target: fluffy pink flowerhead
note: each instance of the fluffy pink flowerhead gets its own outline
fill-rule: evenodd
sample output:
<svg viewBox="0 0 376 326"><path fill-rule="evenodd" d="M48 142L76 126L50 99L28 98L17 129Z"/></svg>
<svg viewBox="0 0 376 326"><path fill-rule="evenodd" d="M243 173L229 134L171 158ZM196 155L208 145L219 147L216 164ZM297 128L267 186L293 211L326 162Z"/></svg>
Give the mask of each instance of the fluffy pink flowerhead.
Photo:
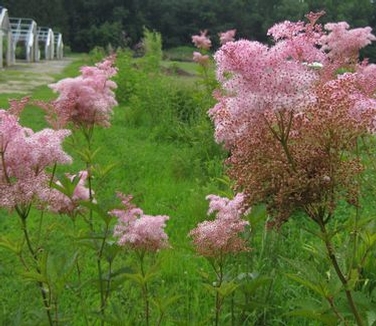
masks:
<svg viewBox="0 0 376 326"><path fill-rule="evenodd" d="M210 57L207 55L203 55L199 52L195 51L194 53L193 51L193 61L203 66L207 66L208 65L210 61Z"/></svg>
<svg viewBox="0 0 376 326"><path fill-rule="evenodd" d="M339 22L337 23L327 23L324 27L329 33L321 37L320 42L323 50L328 52L328 56L333 60L339 60L346 63L358 59L358 53L360 49L372 43L371 42L376 40L376 37L370 32L372 31L371 27L349 29L350 26L345 22Z"/></svg>
<svg viewBox="0 0 376 326"><path fill-rule="evenodd" d="M209 50L212 44L211 45L211 41L207 35L207 30L205 30L200 32L200 35L193 35L192 37L192 41L197 48L205 50Z"/></svg>
<svg viewBox="0 0 376 326"><path fill-rule="evenodd" d="M111 56L92 67L85 66L81 68L81 75L75 78L66 78L54 84L49 85L53 90L59 93L59 97L54 101L54 110L59 119L65 123L70 122L78 126L90 126L97 125L105 127L109 127L113 107L117 105L114 92L113 90L117 87L116 83L109 79L116 74L116 68L114 66L115 56Z"/></svg>
<svg viewBox="0 0 376 326"><path fill-rule="evenodd" d="M30 129L22 127L19 123L18 117L9 113L8 111L0 110L0 153L1 157L0 172L0 206L10 208L20 205L28 204L35 200L40 199L40 195L48 186L49 177L46 168L54 166L56 164L66 164L71 163L71 158L62 150L62 141L70 134L70 130L58 130L44 129L35 133Z"/></svg>
<svg viewBox="0 0 376 326"><path fill-rule="evenodd" d="M235 39L236 29L231 29L233 30L228 30L228 31L217 34L219 35L220 43L222 45L228 42L234 41Z"/></svg>
<svg viewBox="0 0 376 326"><path fill-rule="evenodd" d="M305 66L302 61L290 59L295 47L281 46L277 45L269 48L261 43L247 40L240 40L227 43L221 47L214 57L217 64L217 79L222 85L222 96L217 96L218 102L208 113L214 122L216 140L230 147L237 142L239 138L251 132L252 128L259 123L258 119L268 112L276 113L287 108L298 112L308 105L314 103L316 99L312 91L312 87L318 79L318 72ZM311 48L314 52L315 46L311 44Z"/></svg>
<svg viewBox="0 0 376 326"><path fill-rule="evenodd" d="M244 213L243 203L244 199L243 194L239 194L232 200L213 195L206 196L210 201L208 214L218 212L214 221L206 221L199 223L197 227L190 232L189 235L193 240L193 244L197 252L204 257L211 257L218 258L224 255L236 253L248 250L246 242L240 235L249 223L241 218Z"/></svg>
<svg viewBox="0 0 376 326"><path fill-rule="evenodd" d="M166 248L169 246L168 237L164 230L166 222L170 217L161 215L155 216L145 215L142 210L131 203L132 197L119 193L118 196L122 201L124 208L111 210L109 214L118 218L118 222L114 229L114 236L118 238L118 244L121 246L126 246L132 249L144 251L156 252L160 249Z"/></svg>

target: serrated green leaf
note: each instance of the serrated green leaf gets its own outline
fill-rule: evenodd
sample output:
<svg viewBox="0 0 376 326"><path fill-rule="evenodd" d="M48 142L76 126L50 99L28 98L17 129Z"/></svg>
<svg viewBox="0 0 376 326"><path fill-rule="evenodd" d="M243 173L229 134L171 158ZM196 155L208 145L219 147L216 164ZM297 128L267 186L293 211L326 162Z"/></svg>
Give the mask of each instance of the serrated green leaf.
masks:
<svg viewBox="0 0 376 326"><path fill-rule="evenodd" d="M286 276L293 280L310 289L321 296L325 298L329 296L330 294L328 289L325 285L321 284L315 284L310 281L306 279L304 279L294 274L286 274Z"/></svg>
<svg viewBox="0 0 376 326"><path fill-rule="evenodd" d="M99 178L103 178L109 174L115 167L119 165L119 163L112 163L105 166L97 166L97 165L93 167L93 173L95 173Z"/></svg>
<svg viewBox="0 0 376 326"><path fill-rule="evenodd" d="M366 312L367 320L367 324L368 326L372 326L376 325L376 310L372 310L374 311L368 311Z"/></svg>
<svg viewBox="0 0 376 326"><path fill-rule="evenodd" d="M114 261L114 260L118 254L120 252L124 249L122 248L115 243L111 243L107 241L106 242L103 251L103 255L107 261L108 262L110 263Z"/></svg>
<svg viewBox="0 0 376 326"><path fill-rule="evenodd" d="M359 273L358 269L351 269L348 279L348 284L347 286L349 290L353 290L354 288L357 284L359 280Z"/></svg>
<svg viewBox="0 0 376 326"><path fill-rule="evenodd" d="M249 280L242 282L240 288L242 292L247 293L247 295L251 295L254 293L256 293L259 288L265 286L269 286L270 282L272 282L272 278L268 277L257 277L257 278Z"/></svg>
<svg viewBox="0 0 376 326"><path fill-rule="evenodd" d="M177 301L183 296L179 295L173 295L175 296L171 296L162 298L157 298L151 299L151 302L157 307L159 311L163 312L171 305Z"/></svg>
<svg viewBox="0 0 376 326"><path fill-rule="evenodd" d="M76 188L80 180L80 178L76 176L76 177L71 178L64 175L63 177L59 179L60 184L54 182L51 184L51 188L53 188L59 191L65 195L70 198L73 196L74 191Z"/></svg>
<svg viewBox="0 0 376 326"><path fill-rule="evenodd" d="M24 271L26 272L22 272L21 274L24 279L24 280L29 281L33 281L41 283L48 284L48 279L43 275L37 272L31 271Z"/></svg>
<svg viewBox="0 0 376 326"><path fill-rule="evenodd" d="M133 273L135 274L124 274L126 277L141 285L145 285L147 283L152 279L154 278L156 274L154 273L147 273L144 277L142 274L138 273Z"/></svg>
<svg viewBox="0 0 376 326"><path fill-rule="evenodd" d="M18 255L21 253L22 249L22 245L20 242L16 242L9 239L5 237L0 237L0 247L2 247L13 252L17 255Z"/></svg>
<svg viewBox="0 0 376 326"><path fill-rule="evenodd" d="M222 286L215 288L222 297L226 297L233 293L238 287L239 285L233 282L225 282L220 285Z"/></svg>
<svg viewBox="0 0 376 326"><path fill-rule="evenodd" d="M319 321L325 325L328 325L333 326L338 324L338 320L337 317L331 314L324 314L320 311L316 311L307 309L297 309L290 312L285 313L284 315L289 316L296 316L305 317L305 318Z"/></svg>

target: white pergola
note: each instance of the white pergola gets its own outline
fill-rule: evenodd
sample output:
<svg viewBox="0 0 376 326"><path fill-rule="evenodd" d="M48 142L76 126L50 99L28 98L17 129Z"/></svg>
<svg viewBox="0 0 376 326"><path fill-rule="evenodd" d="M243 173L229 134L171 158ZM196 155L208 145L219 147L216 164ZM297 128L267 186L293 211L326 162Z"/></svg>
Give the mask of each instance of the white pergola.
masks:
<svg viewBox="0 0 376 326"><path fill-rule="evenodd" d="M39 61L38 52L37 23L33 19L27 18L19 18L9 17L12 32L13 42L13 48L17 57L17 53L16 51L17 45L21 44L25 49L26 55L26 59L28 62Z"/></svg>
<svg viewBox="0 0 376 326"><path fill-rule="evenodd" d="M0 7L1 12L0 13L0 68L4 66L4 65L9 66L13 64L15 60L14 56L15 56L13 44L12 45L13 41L11 27L7 8Z"/></svg>
<svg viewBox="0 0 376 326"><path fill-rule="evenodd" d="M64 45L62 35L61 33L55 33L54 36L55 55L55 58L60 60L61 59L63 58L63 53Z"/></svg>
<svg viewBox="0 0 376 326"><path fill-rule="evenodd" d="M48 27L39 27L38 30L37 34L38 40L38 44L40 48L43 48L43 51L39 51L44 53L43 58L47 60L52 60L54 57L55 50L54 49L55 45L55 41L54 34L52 29ZM39 57L41 57L40 54Z"/></svg>

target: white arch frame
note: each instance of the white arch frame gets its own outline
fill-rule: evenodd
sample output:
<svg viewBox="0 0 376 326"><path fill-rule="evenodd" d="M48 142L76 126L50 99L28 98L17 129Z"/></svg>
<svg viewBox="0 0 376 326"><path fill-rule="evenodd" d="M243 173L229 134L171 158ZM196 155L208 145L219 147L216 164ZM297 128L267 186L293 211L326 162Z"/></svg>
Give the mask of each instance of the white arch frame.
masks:
<svg viewBox="0 0 376 326"><path fill-rule="evenodd" d="M55 58L59 60L63 58L64 54L63 49L64 49L64 45L62 35L61 33L54 33L55 54Z"/></svg>
<svg viewBox="0 0 376 326"><path fill-rule="evenodd" d="M4 67L4 65L9 66L13 64L15 60L15 55L14 51L12 34L8 11L5 7L0 7L1 12L0 15L0 68ZM4 46L5 41L6 47L5 52L6 50L5 58L3 58Z"/></svg>
<svg viewBox="0 0 376 326"><path fill-rule="evenodd" d="M40 52L40 47L44 46L44 59L48 60L52 60L54 57L54 49L55 43L53 30L51 28L47 27L38 27L38 34L37 32L39 50ZM39 56L40 58L40 53Z"/></svg>
<svg viewBox="0 0 376 326"><path fill-rule="evenodd" d="M18 43L23 43L26 49L26 58L27 62L39 61L38 54L37 26L37 23L33 19L27 18L22 18L10 17L10 23L12 31L13 43L13 49L16 54L16 48Z"/></svg>

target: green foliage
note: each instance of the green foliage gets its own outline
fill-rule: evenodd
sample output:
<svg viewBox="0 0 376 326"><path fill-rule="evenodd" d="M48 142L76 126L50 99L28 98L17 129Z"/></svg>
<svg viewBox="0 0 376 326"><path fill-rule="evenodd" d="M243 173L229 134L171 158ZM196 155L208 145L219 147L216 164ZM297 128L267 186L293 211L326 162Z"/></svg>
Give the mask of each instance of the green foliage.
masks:
<svg viewBox="0 0 376 326"><path fill-rule="evenodd" d="M144 53L143 64L144 69L148 72L157 72L159 71L162 58L162 37L160 33L154 31L150 31L146 28L144 28L143 40L142 41Z"/></svg>
<svg viewBox="0 0 376 326"><path fill-rule="evenodd" d="M192 46L179 46L174 48L166 49L164 50L163 55L164 59L170 61L180 61L178 62L185 61L192 61L192 55L195 50L196 52L196 48Z"/></svg>
<svg viewBox="0 0 376 326"><path fill-rule="evenodd" d="M205 219L207 209L206 194L213 193L232 196L231 182L223 176L223 161L226 155L213 140L213 131L206 112L214 104L209 89L199 74L184 76L163 69L164 63L160 61L160 40L157 34L148 33L151 56L135 59L130 51L120 49L117 54L119 73L116 78L119 106L115 110L111 129L96 129L91 151L84 150L85 138L75 134L66 145L75 160L69 171L58 169L59 176L69 172L73 174L90 164L92 175L92 183L98 203L81 204L85 213L91 210L92 218L40 215L36 211L31 212L28 226L35 241L39 233L38 271L25 271L22 262L16 259L22 252L25 257L25 243L21 241L19 224L4 211L0 211L0 276L2 280L2 292L0 296L0 322L5 325L46 324L45 312L36 293L35 283L42 282L51 295L52 308L59 306L58 318L61 325L91 325L103 323L107 325L137 325L146 322L143 318L145 311L141 297L147 283L151 324L170 325L209 325L213 319L214 295L223 299L219 323L223 325L334 325L339 323L331 304L347 318L348 310L345 297L339 294L341 285L335 277L335 271L331 268L323 244L318 244L317 236L324 237L313 229L302 216L297 216L279 231L264 229L268 214L262 205L253 208L248 218L252 229L246 235L252 250L238 257L230 257L222 285L216 288L213 282L217 281L208 262L193 253L186 235L199 222ZM360 211L356 212L344 208L339 212L340 222L328 231L341 266L346 267L346 277L368 325L375 324L376 282L374 253L376 244L374 216L375 172L369 169L363 176L362 185L365 194ZM115 191L133 194L135 202L148 213L170 215L167 230L172 245L171 249L157 254L155 265L143 275L134 266L135 260L128 252L119 248L111 237L113 222L106 213L116 205ZM65 77L76 75L80 64L96 61L106 53L98 49L91 53L92 58L82 57L64 72ZM25 125L41 128L44 124L40 112L30 108L21 119ZM367 164L374 166L374 139L364 139L363 147L368 149ZM50 98L54 96L46 87L35 90L34 98ZM60 189L67 193L72 193L74 184L66 177ZM176 66L177 72L187 67L179 62ZM358 213L366 218L348 218ZM92 221L93 230L87 230Z"/></svg>
<svg viewBox="0 0 376 326"><path fill-rule="evenodd" d="M366 0L347 0L343 1L323 0L253 0L249 1L239 0L218 1L206 0L168 0L150 1L112 0L105 2L98 0L78 0L74 1L52 0L48 1L34 0L3 0L2 5L8 9L10 17L30 17L36 20L39 26L49 26L63 34L65 44L70 46L73 51L88 52L96 46L106 47L110 43L113 48L124 47L134 48L144 36L144 28L155 31L163 35L163 49L169 49L184 46L191 43L191 36L197 33L201 30L208 29L211 35L231 29L236 28L238 38L251 38L263 42L267 42L266 33L267 29L276 22L286 20L303 20L305 14L311 11L325 10L327 14L322 21L348 21L352 27L367 26L374 26L376 7L372 1ZM185 54L175 53L174 60L187 60ZM214 50L219 46L217 38L213 37Z"/></svg>

